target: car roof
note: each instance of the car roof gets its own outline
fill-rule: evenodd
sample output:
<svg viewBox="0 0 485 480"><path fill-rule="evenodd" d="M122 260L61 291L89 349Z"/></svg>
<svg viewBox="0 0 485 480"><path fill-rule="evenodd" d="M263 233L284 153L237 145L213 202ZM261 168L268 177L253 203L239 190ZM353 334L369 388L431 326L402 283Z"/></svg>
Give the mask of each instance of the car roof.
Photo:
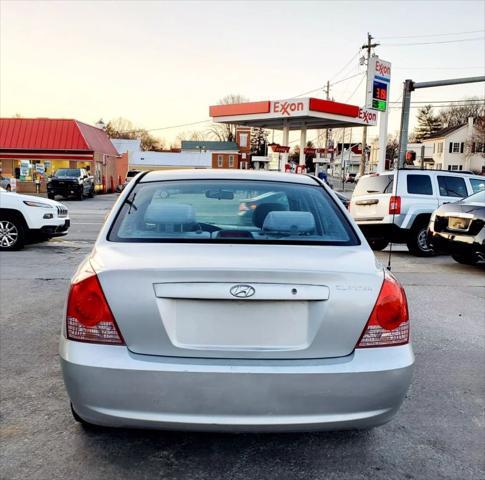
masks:
<svg viewBox="0 0 485 480"><path fill-rule="evenodd" d="M313 185L318 183L314 178L308 175L285 173L268 171L246 170L203 169L182 169L180 170L172 170L150 171L140 179L140 183L157 181L178 180L253 180L267 181L286 182Z"/></svg>
<svg viewBox="0 0 485 480"><path fill-rule="evenodd" d="M367 174L361 177L361 179L368 178L375 176L385 176L394 175L396 172L408 174L439 175L447 175L469 177L481 177L480 175L474 174L470 172L466 171L454 170L456 171L448 170L427 169L423 169L403 168L405 169L393 170L388 170L381 173L375 173Z"/></svg>

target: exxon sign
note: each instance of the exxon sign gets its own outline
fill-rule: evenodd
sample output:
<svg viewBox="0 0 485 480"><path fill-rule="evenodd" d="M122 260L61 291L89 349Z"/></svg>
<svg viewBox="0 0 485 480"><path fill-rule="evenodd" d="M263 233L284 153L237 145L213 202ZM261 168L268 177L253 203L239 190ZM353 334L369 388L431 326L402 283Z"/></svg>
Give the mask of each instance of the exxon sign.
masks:
<svg viewBox="0 0 485 480"><path fill-rule="evenodd" d="M378 56L374 56L369 59L368 72L366 95L366 107L370 109L385 112L388 107L391 72L391 63L381 60Z"/></svg>
<svg viewBox="0 0 485 480"><path fill-rule="evenodd" d="M284 117L287 116L300 115L308 113L308 99L302 99L300 100L283 100L275 101L271 102L271 112L278 114Z"/></svg>

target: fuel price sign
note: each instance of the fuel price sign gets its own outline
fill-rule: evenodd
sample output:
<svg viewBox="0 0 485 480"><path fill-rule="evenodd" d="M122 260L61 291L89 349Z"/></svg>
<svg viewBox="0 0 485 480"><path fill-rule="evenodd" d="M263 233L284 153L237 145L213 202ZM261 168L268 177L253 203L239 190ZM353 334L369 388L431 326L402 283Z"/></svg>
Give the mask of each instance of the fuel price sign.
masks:
<svg viewBox="0 0 485 480"><path fill-rule="evenodd" d="M366 108L384 112L388 109L388 97L390 86L391 65L390 62L382 61L378 56L374 56L369 59L367 84L366 101Z"/></svg>
<svg viewBox="0 0 485 480"><path fill-rule="evenodd" d="M381 111L386 111L387 105L387 100L388 84L375 79L373 83L372 108Z"/></svg>

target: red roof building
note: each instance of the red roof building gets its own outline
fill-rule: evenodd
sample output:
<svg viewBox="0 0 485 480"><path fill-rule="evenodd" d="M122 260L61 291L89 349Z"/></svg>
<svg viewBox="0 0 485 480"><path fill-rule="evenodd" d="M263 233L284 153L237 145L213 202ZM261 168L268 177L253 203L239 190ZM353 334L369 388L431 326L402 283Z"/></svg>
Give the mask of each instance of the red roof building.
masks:
<svg viewBox="0 0 485 480"><path fill-rule="evenodd" d="M95 178L98 190L112 190L119 182L119 177L124 178L126 172L120 171L120 157L104 130L95 127L73 119L25 118L0 118L0 168L3 176L15 177L17 181L17 191L29 192L35 190L35 182L41 180L41 192L45 187L46 178L60 168L86 168Z"/></svg>

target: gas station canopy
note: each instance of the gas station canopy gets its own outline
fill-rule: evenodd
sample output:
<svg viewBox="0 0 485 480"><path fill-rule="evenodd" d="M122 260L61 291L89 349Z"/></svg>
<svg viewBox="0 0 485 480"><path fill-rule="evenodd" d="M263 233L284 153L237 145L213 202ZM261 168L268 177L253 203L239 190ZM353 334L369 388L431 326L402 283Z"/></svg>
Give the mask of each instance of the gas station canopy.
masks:
<svg viewBox="0 0 485 480"><path fill-rule="evenodd" d="M299 98L283 100L250 102L235 104L229 104L210 106L209 112L214 122L272 129L286 129L291 130L337 128L346 128L376 125L377 115L375 111L369 110L353 105L315 98Z"/></svg>

